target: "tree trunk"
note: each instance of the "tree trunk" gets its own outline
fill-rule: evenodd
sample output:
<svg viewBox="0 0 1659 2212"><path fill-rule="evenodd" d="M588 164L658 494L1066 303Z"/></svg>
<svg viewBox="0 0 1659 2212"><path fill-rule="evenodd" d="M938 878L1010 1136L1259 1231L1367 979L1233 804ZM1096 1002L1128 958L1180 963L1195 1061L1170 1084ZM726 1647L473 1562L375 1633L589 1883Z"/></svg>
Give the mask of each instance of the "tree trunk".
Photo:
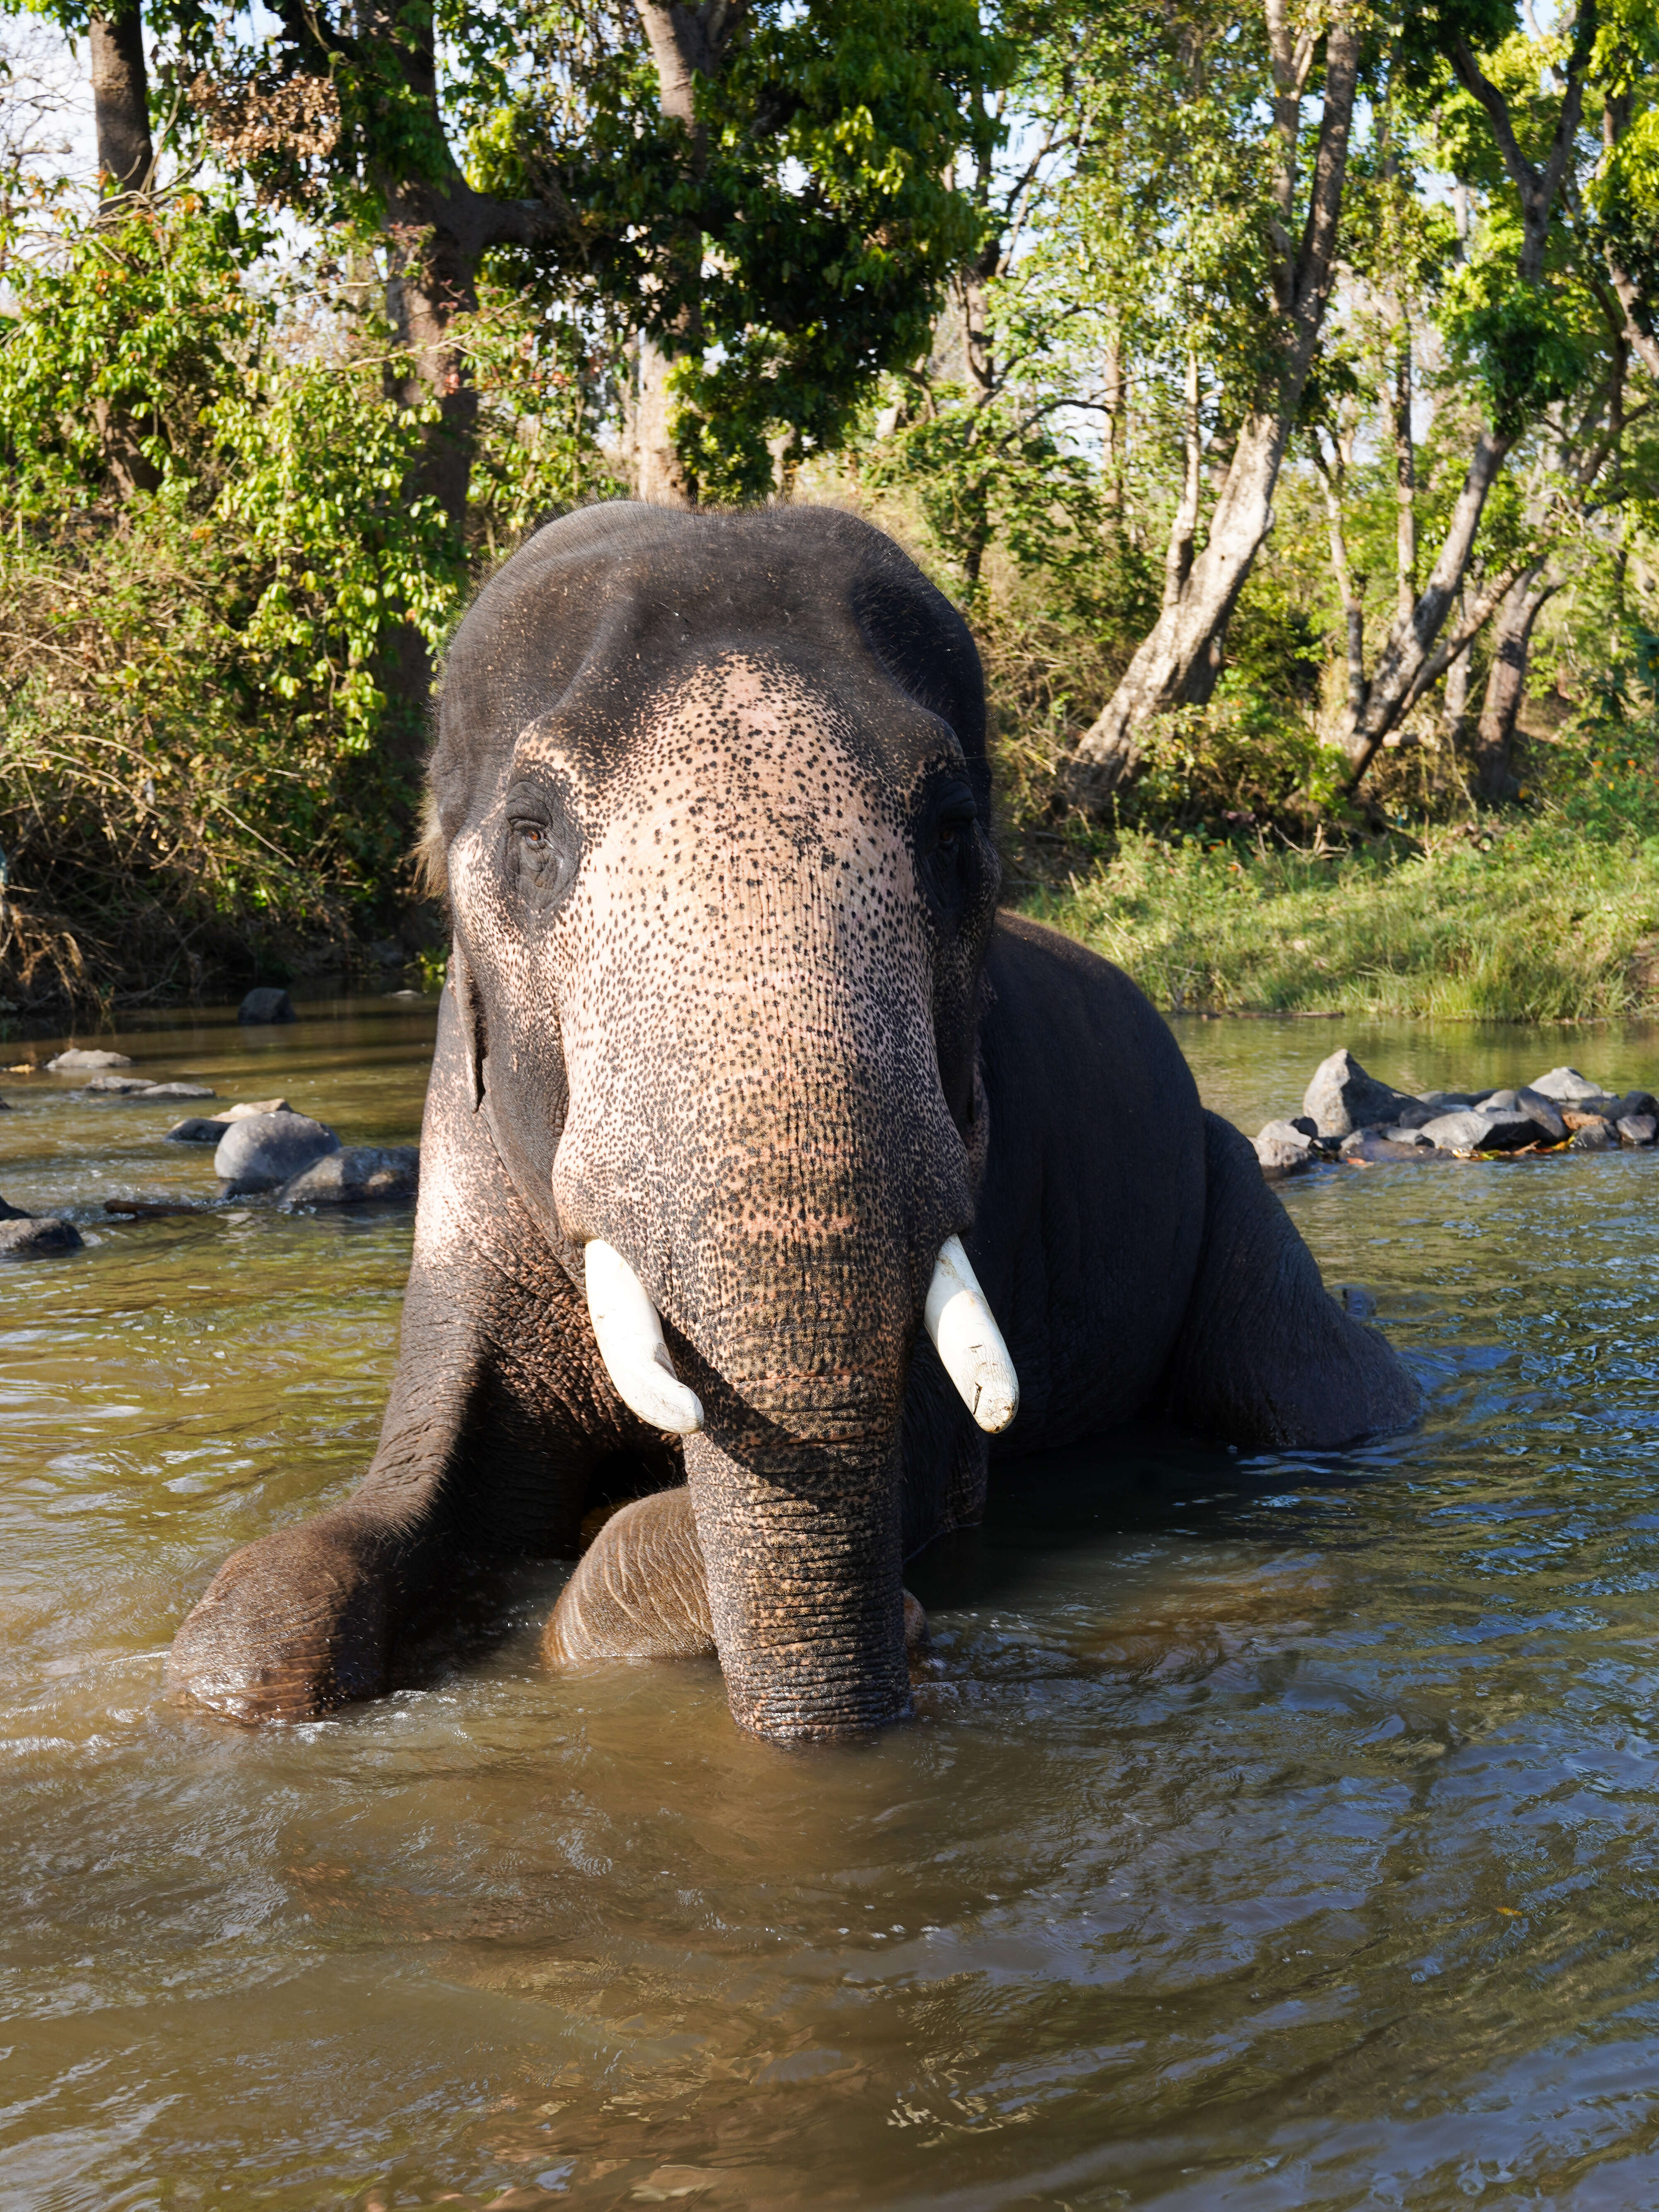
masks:
<svg viewBox="0 0 1659 2212"><path fill-rule="evenodd" d="M639 376L635 447L637 496L652 503L685 507L695 504L695 487L677 447L674 400L667 380L676 357L702 349L703 327L696 304L703 242L700 230L689 225L673 249L678 288L692 301L680 313L665 343L642 331L639 347ZM706 131L696 118L696 81L716 75L744 15L747 0L705 0L696 8L678 0L635 0L657 73L659 111L665 118L681 122L690 137L693 173L701 173L706 157Z"/></svg>
<svg viewBox="0 0 1659 2212"><path fill-rule="evenodd" d="M1182 429L1184 467L1182 493L1172 523L1167 550L1162 605L1165 614L1178 607L1191 574L1199 517L1202 458L1199 413L1199 375L1196 353L1189 350L1186 362Z"/></svg>
<svg viewBox="0 0 1659 2212"><path fill-rule="evenodd" d="M1395 457L1397 617L1409 620L1417 597L1418 556L1415 506L1415 459L1412 419L1412 348L1410 329L1403 307L1400 311L1391 407L1391 423Z"/></svg>
<svg viewBox="0 0 1659 2212"><path fill-rule="evenodd" d="M155 162L148 112L148 82L141 15L136 4L125 15L92 17L89 25L90 68L100 198L100 222L118 226L132 198L149 191ZM141 416L101 395L92 401L104 459L118 496L125 502L141 491L154 491L161 482L161 472L142 448L146 426Z"/></svg>
<svg viewBox="0 0 1659 2212"><path fill-rule="evenodd" d="M1421 691L1436 642L1462 586L1486 499L1514 441L1490 431L1481 432L1430 579L1407 613L1395 617L1359 713L1343 744L1350 766L1350 786L1357 786L1378 749Z"/></svg>
<svg viewBox="0 0 1659 2212"><path fill-rule="evenodd" d="M1216 501L1204 550L1194 558L1177 596L1139 647L1106 707L1079 744L1072 772L1075 793L1085 806L1099 807L1137 758L1136 734L1152 715L1190 695L1189 685L1213 685L1224 628L1272 521L1272 498L1320 332L1332 283L1360 51L1360 25L1346 9L1339 9L1328 34L1322 115L1308 212L1300 244L1293 252L1288 228L1293 202L1302 89L1314 51L1309 33L1294 38L1283 0L1264 0L1274 76L1277 149L1274 293L1280 321L1280 345L1274 381L1241 424L1232 460Z"/></svg>
<svg viewBox="0 0 1659 2212"><path fill-rule="evenodd" d="M1474 746L1478 792L1486 800L1496 802L1514 797L1516 786L1510 759L1517 714L1524 696L1531 634L1539 611L1559 586L1547 580L1540 582L1540 565L1534 565L1515 580L1505 595L1496 627L1493 657L1486 685Z"/></svg>
<svg viewBox="0 0 1659 2212"><path fill-rule="evenodd" d="M1434 645L1463 579L1487 495L1522 428L1482 431L1430 580L1408 614L1395 619L1364 707L1346 743L1352 786L1357 786L1380 745L1450 655L1434 658ZM1484 73L1466 39L1458 36L1450 52L1454 70L1467 93L1486 111L1499 155L1520 202L1522 228L1515 273L1522 283L1537 284L1544 270L1553 210L1567 171L1582 113L1583 82L1595 33L1596 10L1581 9L1574 23L1563 97L1552 140L1541 167L1527 157L1515 128L1506 96ZM1483 594L1475 622L1482 621L1496 602L1492 592ZM1517 572L1510 570L1496 586L1497 593L1506 592Z"/></svg>
<svg viewBox="0 0 1659 2212"><path fill-rule="evenodd" d="M1322 479L1325 496L1333 574L1337 584L1344 611L1347 716L1350 726L1364 709L1366 688L1364 663L1365 577L1354 574L1350 562L1341 500L1352 433L1346 441L1334 438L1335 458L1327 464L1316 442L1315 460Z"/></svg>
<svg viewBox="0 0 1659 2212"><path fill-rule="evenodd" d="M503 202L473 191L448 150L439 94L434 13L428 0L406 7L393 0L373 0L359 16L364 42L396 59L408 106L423 118L435 157L428 173L379 160L371 173L384 204L387 262L386 309L403 360L388 379L388 394L410 407L436 404L437 416L426 433L410 489L435 498L452 526L459 553L466 517L478 403L470 367L456 327L458 318L476 309L477 277L485 254L493 244L529 244L574 226L574 216L555 184L544 183L542 200ZM386 635L385 676L388 691L404 709L389 737L388 750L414 775L424 762L433 671L426 642L407 623ZM392 143L410 127L402 121Z"/></svg>
<svg viewBox="0 0 1659 2212"><path fill-rule="evenodd" d="M1446 741L1455 752L1461 745L1464 737L1472 674L1472 641L1451 658L1446 673L1441 728Z"/></svg>
<svg viewBox="0 0 1659 2212"><path fill-rule="evenodd" d="M1650 375L1659 380L1659 340L1652 332L1654 301L1643 299L1640 289L1613 244L1611 232L1604 230L1604 258L1624 319L1626 341L1644 363ZM1602 136L1605 152L1611 158L1629 131L1634 112L1633 96L1627 92L1605 100L1602 119Z"/></svg>
<svg viewBox="0 0 1659 2212"><path fill-rule="evenodd" d="M135 3L127 13L113 16L94 15L89 22L90 70L100 191L106 198L149 190L155 162L148 108L148 82L141 12Z"/></svg>
<svg viewBox="0 0 1659 2212"><path fill-rule="evenodd" d="M1103 364L1103 416L1102 467L1103 503L1107 510L1109 532L1115 536L1122 532L1127 458L1127 389L1121 329L1114 323L1107 340Z"/></svg>

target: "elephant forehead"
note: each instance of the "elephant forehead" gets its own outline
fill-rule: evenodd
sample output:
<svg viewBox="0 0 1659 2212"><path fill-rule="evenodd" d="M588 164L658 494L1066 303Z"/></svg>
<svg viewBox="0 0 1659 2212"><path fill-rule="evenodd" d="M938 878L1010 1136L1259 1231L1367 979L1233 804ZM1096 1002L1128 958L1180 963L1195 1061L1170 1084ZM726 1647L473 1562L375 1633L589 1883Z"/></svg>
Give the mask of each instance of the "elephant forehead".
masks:
<svg viewBox="0 0 1659 2212"><path fill-rule="evenodd" d="M609 793L605 816L585 872L592 952L621 951L641 939L696 946L740 937L775 958L789 947L821 949L824 937L865 936L878 917L913 925L916 890L899 797L856 762L836 707L779 672L735 656L717 669L702 672L659 708Z"/></svg>

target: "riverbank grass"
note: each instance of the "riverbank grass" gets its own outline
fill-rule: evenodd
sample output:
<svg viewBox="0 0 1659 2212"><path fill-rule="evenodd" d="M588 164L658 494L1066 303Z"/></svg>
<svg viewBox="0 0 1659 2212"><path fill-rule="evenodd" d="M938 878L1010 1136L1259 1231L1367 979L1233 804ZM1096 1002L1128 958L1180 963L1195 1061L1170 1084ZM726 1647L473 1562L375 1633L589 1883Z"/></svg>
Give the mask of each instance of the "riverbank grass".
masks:
<svg viewBox="0 0 1659 2212"><path fill-rule="evenodd" d="M1601 811L1589 822L1569 808L1463 825L1379 848L1360 844L1333 850L1163 839L1146 830L1123 833L1112 856L1073 873L1066 887L1036 891L1020 902L1023 910L1080 939L1126 969L1159 1006L1170 1010L1540 1021L1592 1019L1659 1012L1659 843L1638 805L1632 819Z"/></svg>

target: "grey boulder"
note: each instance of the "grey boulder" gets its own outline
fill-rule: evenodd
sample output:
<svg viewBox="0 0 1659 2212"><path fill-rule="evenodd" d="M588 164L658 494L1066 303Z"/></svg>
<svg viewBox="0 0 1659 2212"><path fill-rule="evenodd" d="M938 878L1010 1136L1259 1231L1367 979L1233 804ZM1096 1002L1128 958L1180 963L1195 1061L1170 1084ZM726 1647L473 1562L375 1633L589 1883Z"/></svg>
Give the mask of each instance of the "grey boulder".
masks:
<svg viewBox="0 0 1659 2212"><path fill-rule="evenodd" d="M287 1212L313 1206L330 1206L414 1197L418 1187L419 1146L383 1147L359 1146L336 1150L319 1158L282 1186L275 1202Z"/></svg>
<svg viewBox="0 0 1659 2212"><path fill-rule="evenodd" d="M252 1116L233 1122L222 1135L215 1155L214 1170L227 1186L227 1195L234 1196L275 1188L287 1182L320 1157L340 1150L340 1140L333 1132L313 1118L290 1112Z"/></svg>
<svg viewBox="0 0 1659 2212"><path fill-rule="evenodd" d="M1319 1065L1307 1087L1303 1103L1304 1115L1313 1119L1322 1137L1341 1138L1358 1128L1396 1123L1420 1102L1371 1077L1346 1048L1339 1049Z"/></svg>
<svg viewBox="0 0 1659 2212"><path fill-rule="evenodd" d="M1534 1081L1528 1088L1563 1104L1573 1104L1583 1099L1599 1097L1604 1095L1601 1085L1591 1081L1571 1066L1563 1066L1553 1069Z"/></svg>
<svg viewBox="0 0 1659 2212"><path fill-rule="evenodd" d="M1294 1121L1277 1120L1267 1123L1253 1141L1265 1177L1278 1179L1303 1171L1315 1164L1319 1156L1314 1149L1315 1127L1305 1116Z"/></svg>
<svg viewBox="0 0 1659 2212"><path fill-rule="evenodd" d="M183 1100L212 1098L217 1095L211 1087L182 1082L174 1082L148 1085L137 1095L149 1100Z"/></svg>
<svg viewBox="0 0 1659 2212"><path fill-rule="evenodd" d="M1527 1086L1516 1092L1514 1103L1522 1111L1527 1114L1553 1143L1565 1142L1569 1133L1560 1111L1553 1099Z"/></svg>
<svg viewBox="0 0 1659 2212"><path fill-rule="evenodd" d="M1621 1115L1616 1125L1617 1132L1622 1142L1632 1146L1652 1146L1659 1130L1659 1118L1651 1114Z"/></svg>
<svg viewBox="0 0 1659 2212"><path fill-rule="evenodd" d="M24 1260L81 1249L83 1241L73 1224L58 1218L29 1216L8 1206L4 1210L6 1218L0 1218L0 1255Z"/></svg>
<svg viewBox="0 0 1659 2212"><path fill-rule="evenodd" d="M1615 1119L1629 1116L1650 1115L1659 1116L1659 1102L1650 1091L1634 1090L1626 1093L1619 1102Z"/></svg>
<svg viewBox="0 0 1659 2212"><path fill-rule="evenodd" d="M1488 1111L1470 1109L1449 1115L1425 1124L1420 1134L1443 1151L1461 1153L1494 1151L1516 1150L1537 1141L1540 1133L1538 1125L1527 1113L1513 1108Z"/></svg>
<svg viewBox="0 0 1659 2212"><path fill-rule="evenodd" d="M132 1066L130 1055L105 1050L88 1050L71 1048L46 1063L48 1071L64 1073L94 1073Z"/></svg>
<svg viewBox="0 0 1659 2212"><path fill-rule="evenodd" d="M149 1079L106 1073L92 1077L84 1086L88 1093L128 1096L137 1094L153 1088Z"/></svg>
<svg viewBox="0 0 1659 2212"><path fill-rule="evenodd" d="M1613 1124L1603 1116L1583 1117L1574 1131L1568 1148L1577 1151L1602 1151L1616 1146L1619 1140Z"/></svg>
<svg viewBox="0 0 1659 2212"><path fill-rule="evenodd" d="M237 1018L239 1023L254 1024L291 1022L297 1018L288 990L276 987L258 987L248 992L240 1004Z"/></svg>

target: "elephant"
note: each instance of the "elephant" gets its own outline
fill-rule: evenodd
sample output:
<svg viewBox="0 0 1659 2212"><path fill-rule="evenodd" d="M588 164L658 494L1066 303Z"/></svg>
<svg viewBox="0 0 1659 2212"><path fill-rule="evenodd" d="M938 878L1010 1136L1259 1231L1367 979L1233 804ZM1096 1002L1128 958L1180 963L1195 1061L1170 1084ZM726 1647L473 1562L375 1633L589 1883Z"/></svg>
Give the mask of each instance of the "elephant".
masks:
<svg viewBox="0 0 1659 2212"><path fill-rule="evenodd" d="M302 1720L383 1691L398 1635L442 1598L459 1559L580 1556L544 1632L549 1665L714 1653L738 1724L775 1741L856 1735L906 1715L919 1611L903 1589L904 1562L945 1533L978 1522L997 1462L1104 1434L1149 1410L1235 1447L1334 1447L1413 1421L1419 1392L1389 1344L1339 1306L1243 1136L1205 1109L1169 1027L1126 975L1066 936L1000 908L982 671L965 621L890 538L845 511L803 506L705 514L619 501L571 513L534 534L481 588L447 655L430 769L429 859L447 890L453 930L424 1116L419 1197L398 1359L377 1453L361 1488L337 1507L257 1540L229 1559L179 1631L167 1664L176 1695L234 1720Z"/></svg>

